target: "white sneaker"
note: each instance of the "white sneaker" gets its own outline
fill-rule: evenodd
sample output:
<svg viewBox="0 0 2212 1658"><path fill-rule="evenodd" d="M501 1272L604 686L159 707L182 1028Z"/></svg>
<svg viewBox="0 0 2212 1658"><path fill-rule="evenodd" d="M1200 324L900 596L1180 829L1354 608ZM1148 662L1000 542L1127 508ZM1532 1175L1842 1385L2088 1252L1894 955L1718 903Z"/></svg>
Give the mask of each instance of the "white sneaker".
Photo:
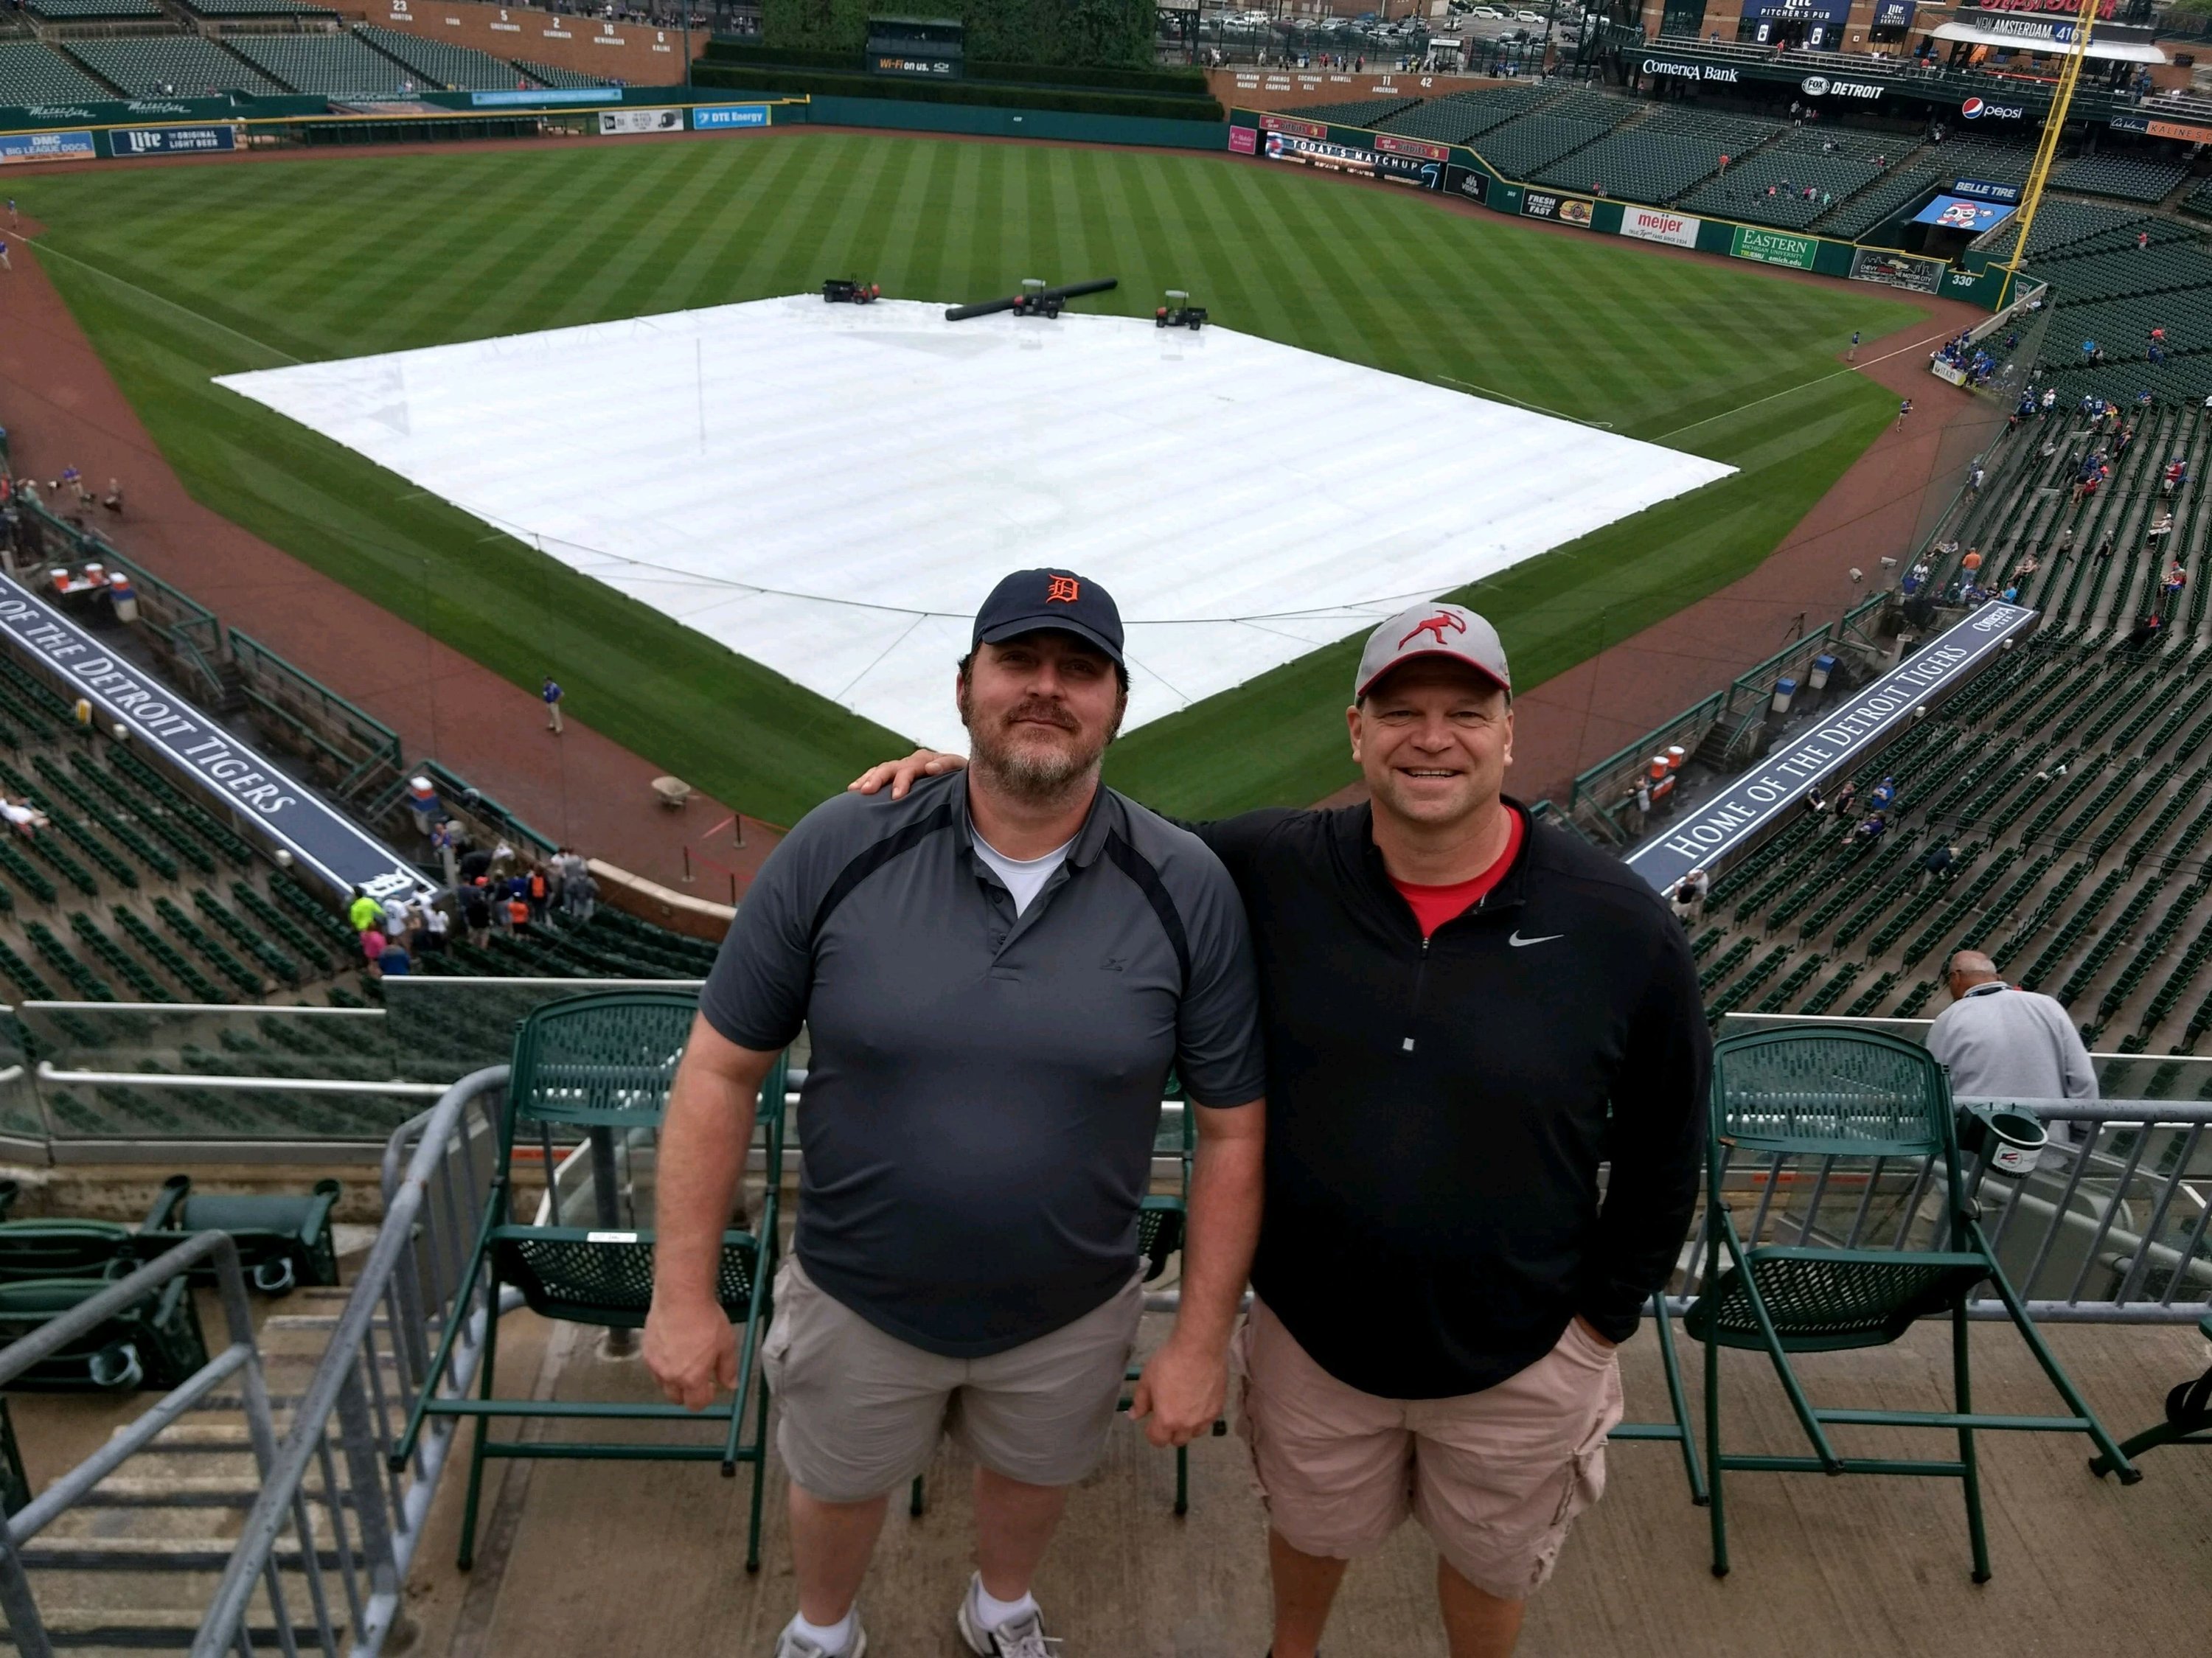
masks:
<svg viewBox="0 0 2212 1658"><path fill-rule="evenodd" d="M774 1658L864 1658L867 1649L867 1640L856 1612L848 1640L842 1649L833 1651L803 1636L787 1625L780 1638Z"/></svg>
<svg viewBox="0 0 2212 1658"><path fill-rule="evenodd" d="M1040 1612L1034 1609L994 1630L984 1631L974 1617L974 1599L972 1588L963 1594L957 1616L957 1630L969 1651L982 1658L1053 1658L1060 1640L1044 1636Z"/></svg>

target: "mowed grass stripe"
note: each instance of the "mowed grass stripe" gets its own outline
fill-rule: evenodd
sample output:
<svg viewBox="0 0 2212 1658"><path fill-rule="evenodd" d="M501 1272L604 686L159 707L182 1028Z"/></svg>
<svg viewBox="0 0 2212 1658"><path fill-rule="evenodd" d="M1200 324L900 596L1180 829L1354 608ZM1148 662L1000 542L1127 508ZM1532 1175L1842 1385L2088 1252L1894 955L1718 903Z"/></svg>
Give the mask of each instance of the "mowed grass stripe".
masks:
<svg viewBox="0 0 2212 1658"><path fill-rule="evenodd" d="M580 177L538 180L527 203L497 212L464 216L479 227L481 244L476 256L445 271L426 273L416 300L394 324L411 338L436 335L465 338L495 332L529 309L518 307L518 295L528 295L534 300L542 290L538 285L552 240L573 235L590 222L603 187L598 180Z"/></svg>
<svg viewBox="0 0 2212 1658"><path fill-rule="evenodd" d="M326 356L816 289L835 258L900 296L951 301L1012 293L1021 277L1119 276L1122 288L1079 308L1142 316L1169 285L1188 288L1225 325L1407 374L1460 378L1510 398L1659 434L1717 413L1680 444L1747 470L1486 581L1472 594L1501 624L1526 687L1753 567L1893 414L1893 400L1855 375L1819 385L1853 327L1878 337L1917 314L1887 291L1791 282L1747 267L1663 258L1613 240L1540 234L1508 220L1449 214L1417 197L1225 159L798 131L725 140L52 175L27 181L23 204L96 268L51 268L169 459L198 497L526 686L556 671L580 717L696 784L774 820L789 821L899 740L433 499L332 444L208 383L256 355L228 325L302 356ZM1321 651L1115 745L1110 774L1147 799L1195 813L1320 796L1346 774L1340 723L1351 643ZM218 295L193 255L212 246L239 255ZM204 322L152 295L186 295ZM1747 410L1741 404L1789 386L1789 397Z"/></svg>

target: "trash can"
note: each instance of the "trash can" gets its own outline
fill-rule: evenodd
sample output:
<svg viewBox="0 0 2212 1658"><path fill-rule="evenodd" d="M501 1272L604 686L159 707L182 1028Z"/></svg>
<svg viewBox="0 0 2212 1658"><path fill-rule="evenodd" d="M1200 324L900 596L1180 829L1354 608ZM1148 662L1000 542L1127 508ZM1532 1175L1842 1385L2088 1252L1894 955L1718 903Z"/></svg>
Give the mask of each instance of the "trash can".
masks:
<svg viewBox="0 0 2212 1658"><path fill-rule="evenodd" d="M1836 665L1836 659L1828 653L1814 658L1807 682L1808 689L1818 691L1825 689Z"/></svg>
<svg viewBox="0 0 2212 1658"><path fill-rule="evenodd" d="M1787 714L1797 688L1796 680L1789 677L1783 677L1777 680L1771 703L1772 712L1777 714Z"/></svg>

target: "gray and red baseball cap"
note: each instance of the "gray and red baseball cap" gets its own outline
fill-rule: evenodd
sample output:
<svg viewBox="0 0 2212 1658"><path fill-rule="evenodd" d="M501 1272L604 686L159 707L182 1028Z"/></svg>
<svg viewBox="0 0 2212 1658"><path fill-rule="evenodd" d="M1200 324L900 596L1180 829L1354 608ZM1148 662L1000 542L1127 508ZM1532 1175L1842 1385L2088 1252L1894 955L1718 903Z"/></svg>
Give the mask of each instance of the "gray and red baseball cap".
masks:
<svg viewBox="0 0 2212 1658"><path fill-rule="evenodd" d="M1477 613L1456 604L1432 601L1408 608L1381 624L1370 635L1360 659L1354 689L1354 702L1364 697L1381 677L1403 663L1422 658L1439 657L1465 664L1510 695L1510 670L1500 639L1492 623Z"/></svg>
<svg viewBox="0 0 2212 1658"><path fill-rule="evenodd" d="M1104 588L1091 580L1065 570L1047 568L1016 571L1000 580L976 613L970 647L998 643L1031 631L1056 630L1071 633L1099 648L1118 666L1123 663L1124 630L1116 604Z"/></svg>

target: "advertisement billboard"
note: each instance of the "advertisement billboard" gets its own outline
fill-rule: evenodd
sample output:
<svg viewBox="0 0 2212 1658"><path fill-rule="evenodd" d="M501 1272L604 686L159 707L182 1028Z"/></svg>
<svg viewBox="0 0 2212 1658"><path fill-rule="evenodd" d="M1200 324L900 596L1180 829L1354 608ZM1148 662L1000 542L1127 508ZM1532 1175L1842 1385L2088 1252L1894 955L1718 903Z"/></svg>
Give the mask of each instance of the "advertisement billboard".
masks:
<svg viewBox="0 0 2212 1658"><path fill-rule="evenodd" d="M1626 856L1627 866L1662 892L1694 867L1714 871L1794 811L1811 785L1838 776L1913 722L1916 710L1941 702L2002 653L2006 641L2033 625L2036 611L1992 601L1928 642L1884 676L1839 698L1817 726L1796 736L1687 811L1674 824Z"/></svg>
<svg viewBox="0 0 2212 1658"><path fill-rule="evenodd" d="M91 158L95 153L93 134L88 130L62 130L55 131L0 134L0 164L16 164L44 161Z"/></svg>
<svg viewBox="0 0 2212 1658"><path fill-rule="evenodd" d="M1586 228L1591 224L1595 204L1589 199L1528 189L1524 191L1521 210L1523 216Z"/></svg>
<svg viewBox="0 0 2212 1658"><path fill-rule="evenodd" d="M1448 167L1445 186L1448 192L1480 202L1486 201L1489 176L1480 170L1455 164Z"/></svg>
<svg viewBox="0 0 2212 1658"><path fill-rule="evenodd" d="M683 128L683 111L678 106L600 111L598 118L599 130L602 135L632 134L679 131Z"/></svg>
<svg viewBox="0 0 2212 1658"><path fill-rule="evenodd" d="M2014 208L2009 204L1976 201L1948 194L1937 196L1914 216L1912 222L1923 223L1976 234L1992 229L2014 215Z"/></svg>
<svg viewBox="0 0 2212 1658"><path fill-rule="evenodd" d="M1702 221L1656 209L1625 205L1620 234L1686 248L1695 248Z"/></svg>
<svg viewBox="0 0 2212 1658"><path fill-rule="evenodd" d="M238 128L228 125L179 126L143 129L115 129L109 133L111 154L117 157L146 155L231 151L237 147Z"/></svg>
<svg viewBox="0 0 2212 1658"><path fill-rule="evenodd" d="M1855 252L1850 275L1852 279L1883 284L1922 294L1937 294L1944 268L1941 262L1873 248L1861 248Z"/></svg>
<svg viewBox="0 0 2212 1658"><path fill-rule="evenodd" d="M1257 154L1257 129L1241 126L1231 126L1228 134L1228 150L1232 153L1249 155Z"/></svg>
<svg viewBox="0 0 2212 1658"><path fill-rule="evenodd" d="M2012 184L1961 178L1954 182L1948 193L1973 200L2016 204L2021 197L2021 186Z"/></svg>
<svg viewBox="0 0 2212 1658"><path fill-rule="evenodd" d="M1733 257L1802 270L1814 269L1818 246L1818 239L1741 224L1734 228L1729 252Z"/></svg>
<svg viewBox="0 0 2212 1658"><path fill-rule="evenodd" d="M1264 148L1267 159L1382 179L1432 191L1442 188L1445 163L1324 142L1280 132L1267 133Z"/></svg>
<svg viewBox="0 0 2212 1658"><path fill-rule="evenodd" d="M770 125L769 108L764 103L696 106L691 112L693 129L700 131L764 128Z"/></svg>
<svg viewBox="0 0 2212 1658"><path fill-rule="evenodd" d="M542 106L567 104L620 103L623 99L623 88L612 86L574 88L535 88L471 91L470 103L474 107Z"/></svg>

